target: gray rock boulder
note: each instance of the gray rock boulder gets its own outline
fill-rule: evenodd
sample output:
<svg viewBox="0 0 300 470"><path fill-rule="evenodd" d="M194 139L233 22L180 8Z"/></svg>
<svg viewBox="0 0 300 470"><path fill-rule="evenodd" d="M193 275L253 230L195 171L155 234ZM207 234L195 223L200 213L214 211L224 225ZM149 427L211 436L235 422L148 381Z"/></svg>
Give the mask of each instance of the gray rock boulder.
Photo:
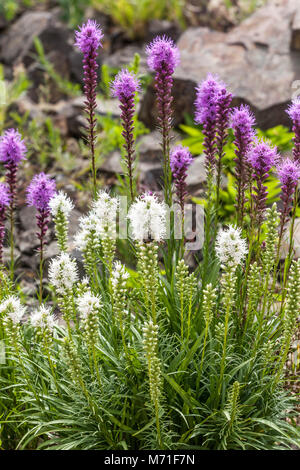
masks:
<svg viewBox="0 0 300 470"><path fill-rule="evenodd" d="M297 0L279 0L268 3L266 7L259 9L251 16L228 33L213 31L207 28L188 28L178 41L181 58L180 66L175 70L173 91L174 99L174 124L178 125L182 120L185 112L194 115L195 86L205 78L208 73L218 74L228 85L235 98L233 104L244 102L249 103L255 113L258 124L261 128L266 128L281 124L289 125L289 120L285 112L286 107L293 94L293 82L300 78L300 51L298 47L299 35L299 20L296 15L299 4ZM155 92L152 84L147 92L141 107L140 118L145 124L152 127L156 125Z"/></svg>

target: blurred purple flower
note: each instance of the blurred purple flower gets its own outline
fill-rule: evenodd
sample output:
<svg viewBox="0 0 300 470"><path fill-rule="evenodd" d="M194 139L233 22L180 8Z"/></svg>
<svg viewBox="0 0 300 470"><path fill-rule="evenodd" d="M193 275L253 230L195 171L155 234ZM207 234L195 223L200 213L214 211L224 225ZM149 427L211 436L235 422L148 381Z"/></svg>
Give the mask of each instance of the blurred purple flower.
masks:
<svg viewBox="0 0 300 470"><path fill-rule="evenodd" d="M146 53L148 57L147 62L149 67L152 71L159 72L163 71L171 75L174 73L176 66L180 63L180 58L179 51L177 47L171 39L164 36L158 36L148 45L146 49Z"/></svg>
<svg viewBox="0 0 300 470"><path fill-rule="evenodd" d="M133 201L135 194L134 188L133 173L134 140L134 124L135 102L135 93L140 90L140 82L134 75L124 68L116 77L112 85L112 90L113 96L117 96L120 101L121 117L123 127L122 136L124 137L125 141L124 147L126 151L126 161L128 172L131 201Z"/></svg>
<svg viewBox="0 0 300 470"><path fill-rule="evenodd" d="M138 79L131 73L126 69L122 69L116 76L112 84L112 92L113 96L117 97L121 102L129 98L134 97L135 93L140 90L140 83Z"/></svg>
<svg viewBox="0 0 300 470"><path fill-rule="evenodd" d="M34 176L30 184L27 189L27 201L28 205L33 206L40 211L49 211L49 202L56 192L56 184L54 180L47 175L41 173Z"/></svg>
<svg viewBox="0 0 300 470"><path fill-rule="evenodd" d="M0 264L2 264L3 260L3 246L5 235L5 226L6 212L8 205L9 207L10 199L10 194L9 189L7 185L3 183L0 183Z"/></svg>
<svg viewBox="0 0 300 470"><path fill-rule="evenodd" d="M288 107L287 112L290 118L292 119L293 123L293 127L292 129L295 134L295 136L293 139L294 145L293 152L294 160L300 163L300 99L299 97L292 101L292 102L290 106Z"/></svg>
<svg viewBox="0 0 300 470"><path fill-rule="evenodd" d="M187 171L193 160L188 148L181 146L176 146L172 152L170 158L170 165L176 189L177 198L183 212L184 206L184 199L187 193L186 188L186 183Z"/></svg>
<svg viewBox="0 0 300 470"><path fill-rule="evenodd" d="M75 31L75 44L83 54L89 55L93 51L97 50L102 45L101 41L104 36L100 27L95 20L91 20L89 19L86 24L84 24L80 27L78 31Z"/></svg>
<svg viewBox="0 0 300 470"><path fill-rule="evenodd" d="M247 159L253 170L253 176L256 186L253 187L253 192L252 197L255 203L254 212L252 215L253 220L255 219L259 226L263 222L263 217L266 206L267 194L267 188L264 184L268 177L270 169L278 162L279 158L276 147L272 147L266 142L262 140L260 141L256 140L255 145L249 150Z"/></svg>
<svg viewBox="0 0 300 470"><path fill-rule="evenodd" d="M244 217L245 199L245 191L247 186L247 182L249 182L249 166L247 160L247 154L249 150L255 134L253 127L255 124L255 119L248 105L241 105L240 107L233 108L233 109L230 115L230 124L234 132L234 143L236 148L235 151L236 156L235 160L235 174L237 185L237 202L236 206L237 210L237 221L239 225L241 225Z"/></svg>
<svg viewBox="0 0 300 470"><path fill-rule="evenodd" d="M75 44L83 54L84 86L84 93L86 97L85 106L85 111L87 115L88 125L88 133L87 138L91 153L91 162L94 196L96 195L96 174L95 151L95 135L96 125L95 110L97 106L96 101L97 75L98 64L97 63L98 48L102 46L101 40L103 36L100 26L94 21L88 20L87 24L83 24L75 34L76 39Z"/></svg>
<svg viewBox="0 0 300 470"><path fill-rule="evenodd" d="M14 129L8 129L0 138L0 161L4 162L7 165L14 164L12 165L17 165L21 160L25 158L26 151L26 147L24 142L21 137L20 133Z"/></svg>
<svg viewBox="0 0 300 470"><path fill-rule="evenodd" d="M172 201L172 195L171 182L172 178L170 166L170 136L172 116L172 111L171 106L173 99L171 93L173 82L172 74L174 73L175 68L179 63L179 51L173 41L165 36L161 37L157 36L150 45L147 46L146 51L148 58L147 62L150 69L156 72L155 77L155 84L158 115L158 124L161 129L162 139L162 145L164 164L164 194L166 203L171 205Z"/></svg>

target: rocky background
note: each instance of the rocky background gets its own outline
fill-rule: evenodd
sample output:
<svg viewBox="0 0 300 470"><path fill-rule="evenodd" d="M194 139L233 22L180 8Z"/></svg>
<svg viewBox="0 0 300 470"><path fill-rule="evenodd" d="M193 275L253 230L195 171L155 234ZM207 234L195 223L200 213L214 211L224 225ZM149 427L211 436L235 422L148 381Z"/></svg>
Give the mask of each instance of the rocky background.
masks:
<svg viewBox="0 0 300 470"><path fill-rule="evenodd" d="M206 77L208 72L217 73L229 86L235 97L234 104L245 102L251 105L260 128L266 129L279 124L290 126L285 110L293 94L300 90L300 17L299 0L271 0L245 19L238 1L232 1L232 8L226 8L223 1L189 0L184 11L184 25L166 20L149 20L142 33L133 38L108 16L88 8L85 12L85 18L94 18L101 24L105 37L103 49L99 55L99 72L103 64L116 69L130 63L137 52L141 57L140 72L146 75L145 44L159 34L166 34L175 40L180 50L181 62L175 73L174 88L174 127L184 122L185 115L192 115L196 84ZM82 190L86 187L89 163L81 138L84 121L82 110L83 99L80 93L82 82L82 56L74 47L74 30L61 20L61 11L55 1L38 4L34 9L21 9L12 22L0 16L0 60L7 91L22 76L26 76L30 83L25 93L16 93L17 97L6 97L6 103L0 103L1 129L17 125L16 115L26 131L25 137L30 143L29 158L20 174L19 213L17 236L17 249L22 258L18 271L27 290L34 289L32 282L37 267L34 210L25 206L25 188L34 173L42 171L55 175L58 187L63 187L76 202L77 206L70 225L72 237L77 227L78 218L87 207L89 192ZM139 119L149 131L138 140L140 186L158 191L161 172L159 141L157 137L153 86L148 76L149 85L145 88L139 104ZM102 149L100 136L99 178L105 187L116 182L116 175L121 174L120 150ZM189 191L199 196L204 180L203 156L195 158L188 177ZM103 117L119 118L118 103L107 96L99 94L97 113ZM42 46L46 64L51 64L51 71L37 59L36 37ZM47 258L56 254L56 242L49 242ZM300 224L297 220L296 246L300 250ZM45 125L49 116L54 127ZM175 130L174 141L178 141L181 137ZM45 148L49 149L44 162L41 157L45 152Z"/></svg>

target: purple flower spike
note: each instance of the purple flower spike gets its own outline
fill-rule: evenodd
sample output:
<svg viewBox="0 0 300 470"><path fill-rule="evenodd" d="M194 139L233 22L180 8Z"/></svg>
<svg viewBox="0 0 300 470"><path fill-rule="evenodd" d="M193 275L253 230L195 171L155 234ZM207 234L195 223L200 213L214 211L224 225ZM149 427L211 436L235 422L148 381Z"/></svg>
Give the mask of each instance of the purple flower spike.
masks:
<svg viewBox="0 0 300 470"><path fill-rule="evenodd" d="M140 90L140 83L138 79L131 73L126 69L122 69L117 75L112 85L112 92L113 96L117 97L121 101L129 98L134 97L135 93Z"/></svg>
<svg viewBox="0 0 300 470"><path fill-rule="evenodd" d="M281 193L280 197L282 202L281 215L281 223L283 229L287 221L288 215L292 207L293 203L293 198L296 187L300 178L300 164L289 159L286 159L278 168L278 173L279 179L281 183Z"/></svg>
<svg viewBox="0 0 300 470"><path fill-rule="evenodd" d="M150 45L145 49L148 57L148 67L155 72L155 85L157 101L158 115L158 123L161 129L162 137L162 145L164 161L164 194L166 203L171 205L172 201L172 192L171 183L172 177L170 167L170 137L172 114L171 104L173 99L171 93L173 82L172 74L174 73L175 68L179 63L179 51L172 40L164 36L162 37L156 37Z"/></svg>
<svg viewBox="0 0 300 470"><path fill-rule="evenodd" d="M36 217L39 230L36 234L40 244L39 248L40 256L40 283L39 300L42 301L43 289L42 285L43 281L44 247L46 244L45 236L47 232L50 212L49 203L56 192L56 186L55 181L43 173L34 176L30 184L27 189L27 202L29 206L33 206L37 209L37 213Z"/></svg>
<svg viewBox="0 0 300 470"><path fill-rule="evenodd" d="M255 134L253 127L255 124L255 119L248 105L241 105L240 108L234 108L230 116L231 126L234 131L235 138L234 143L236 147L235 151L236 155L235 161L236 165L235 170L235 175L237 183L237 202L236 206L237 210L237 221L239 225L241 225L244 217L245 199L245 192L249 178L249 169L246 158Z"/></svg>
<svg viewBox="0 0 300 470"><path fill-rule="evenodd" d="M26 151L26 147L23 141L19 132L14 129L8 129L0 139L0 161L4 162L6 165L11 164L17 165L21 160L25 158Z"/></svg>
<svg viewBox="0 0 300 470"><path fill-rule="evenodd" d="M169 75L173 74L177 65L179 64L180 60L179 50L170 38L163 36L157 36L150 45L147 46L146 51L148 58L147 62L150 69L155 72L166 71Z"/></svg>
<svg viewBox="0 0 300 470"><path fill-rule="evenodd" d="M298 99L293 100L287 111L288 115L289 115L293 122L293 132L295 133L295 137L293 139L294 145L293 152L294 160L300 163L300 98L296 98Z"/></svg>
<svg viewBox="0 0 300 470"><path fill-rule="evenodd" d="M101 41L104 36L100 27L95 20L91 20L89 19L86 24L84 24L80 27L78 31L75 31L75 46L77 46L83 54L89 55L93 51L97 50L102 45Z"/></svg>
<svg viewBox="0 0 300 470"><path fill-rule="evenodd" d="M17 175L17 171L20 161L26 158L26 147L24 142L21 137L20 133L14 129L8 129L0 139L0 161L3 162L6 169L6 181L9 187L10 199L9 213L10 221L10 267L11 277L13 280L14 266L14 212L16 195Z"/></svg>
<svg viewBox="0 0 300 470"><path fill-rule="evenodd" d="M215 124L216 120L218 99L219 93L221 88L221 84L219 79L216 75L208 74L207 78L196 88L195 113L195 122L203 125L209 122Z"/></svg>
<svg viewBox="0 0 300 470"><path fill-rule="evenodd" d="M170 165L172 173L176 188L176 192L179 204L183 213L184 207L184 199L187 193L186 189L186 185L187 169L191 164L193 160L188 148L181 146L177 146L171 154L170 159Z"/></svg>
<svg viewBox="0 0 300 470"><path fill-rule="evenodd" d="M3 260L3 246L5 235L5 228L6 210L10 203L10 194L9 189L7 185L3 183L0 183L0 264L2 264Z"/></svg>
<svg viewBox="0 0 300 470"><path fill-rule="evenodd" d="M123 128L122 136L124 137L125 141L124 147L126 151L126 161L128 172L131 200L133 201L135 195L134 193L133 170L134 142L134 124L135 102L135 93L140 90L140 83L138 79L126 69L124 69L116 76L112 86L112 94L120 100L121 117Z"/></svg>
<svg viewBox="0 0 300 470"><path fill-rule="evenodd" d="M249 150L247 159L253 170L253 175L256 185L253 189L255 193L251 194L255 204L254 210L254 214L252 214L252 220L256 219L258 226L262 223L265 209L266 208L267 192L267 188L264 184L268 177L271 169L278 161L279 158L276 147L271 147L267 142L261 141L256 141L255 145Z"/></svg>
<svg viewBox="0 0 300 470"><path fill-rule="evenodd" d="M217 179L216 186L217 184L216 195L216 206L217 212L219 207L220 189L221 182L222 162L224 155L224 148L227 140L228 134L228 130L230 111L230 107L232 99L232 95L226 88L225 84L221 82L220 86L220 90L218 94L217 108L216 125L216 129L217 133L216 137L217 157Z"/></svg>
<svg viewBox="0 0 300 470"><path fill-rule="evenodd" d="M94 196L96 193L96 174L95 151L95 135L96 125L95 110L97 106L96 101L97 73L98 66L97 62L98 48L102 46L101 40L103 35L99 25L95 21L89 20L86 24L83 24L75 34L76 39L75 44L83 54L84 86L84 92L86 97L85 106L85 111L87 115L88 123L88 134L87 138L91 153L91 161Z"/></svg>
<svg viewBox="0 0 300 470"><path fill-rule="evenodd" d="M27 190L27 201L28 205L36 207L37 210L42 211L49 211L49 202L51 198L52 198L56 191L56 186L55 181L48 176L43 173L34 176Z"/></svg>

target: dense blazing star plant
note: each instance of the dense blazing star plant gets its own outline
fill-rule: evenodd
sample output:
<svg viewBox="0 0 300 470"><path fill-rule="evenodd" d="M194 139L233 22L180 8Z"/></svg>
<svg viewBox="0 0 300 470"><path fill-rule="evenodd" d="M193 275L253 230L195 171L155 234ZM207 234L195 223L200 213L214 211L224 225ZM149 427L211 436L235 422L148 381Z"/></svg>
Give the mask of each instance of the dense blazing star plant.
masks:
<svg viewBox="0 0 300 470"><path fill-rule="evenodd" d="M14 129L8 129L0 138L0 161L4 164L6 171L6 181L9 188L10 200L9 208L10 228L10 265L11 275L13 278L14 268L14 211L16 202L17 186L17 173L20 162L25 159L26 153L26 146L19 132Z"/></svg>
<svg viewBox="0 0 300 470"><path fill-rule="evenodd" d="M294 259L293 238L300 172L298 155L299 125L298 100L289 107L295 134L293 156L284 160L268 142L256 140L253 114L247 106L230 109L232 95L219 78L210 75L196 88L195 121L203 128L207 203L205 207L204 244L200 253L190 252L183 233L179 249L169 241L172 202L179 204L183 219L188 198L186 179L192 160L189 149L181 146L170 149L172 106L172 76L179 59L178 49L170 39L158 37L147 47L148 65L155 74L159 124L162 132L162 155L165 183L163 194L138 193L134 168L134 149L135 95L139 88L137 78L124 68L116 77L112 86L114 94L120 101L128 181L129 212L122 215L122 199L117 187L110 191L96 190L95 135L96 57L102 38L101 28L90 20L76 33L76 43L84 55L86 110L89 114L89 143L91 147L93 196L88 209L79 221L75 236L69 239L69 223L75 204L64 191L56 191L54 180L43 174L35 176L27 191L28 203L36 208L39 240L43 249L48 223L53 220L58 253L41 272L40 280L47 288L35 298L27 296L19 280L7 275L5 263L0 268L0 338L5 350L5 363L0 362L0 442L3 449L192 449L256 449L289 449L300 444L299 431L296 426L295 400L286 385L299 370L295 351L291 349L297 327L300 301L300 260ZM0 156L7 173L7 183L0 185L0 249L5 245L5 218L11 207L15 208L16 170L25 153L25 146L17 131L7 131L0 140ZM218 217L220 182L227 136L231 128L234 135L237 215L233 225L223 226ZM267 183L270 172L277 176L281 191L279 203L270 206ZM282 270L279 261L284 236L290 240L287 259ZM127 240L119 231L128 222Z"/></svg>
<svg viewBox="0 0 300 470"><path fill-rule="evenodd" d="M43 276L44 254L44 250L46 243L46 234L48 229L48 225L50 213L49 203L56 191L56 185L55 181L43 173L39 173L41 174L35 175L27 189L27 204L30 206L35 207L37 211L36 218L38 230L37 234L36 234L39 241L39 247L38 249L40 257L40 280L39 293L40 303L42 302L43 288Z"/></svg>

